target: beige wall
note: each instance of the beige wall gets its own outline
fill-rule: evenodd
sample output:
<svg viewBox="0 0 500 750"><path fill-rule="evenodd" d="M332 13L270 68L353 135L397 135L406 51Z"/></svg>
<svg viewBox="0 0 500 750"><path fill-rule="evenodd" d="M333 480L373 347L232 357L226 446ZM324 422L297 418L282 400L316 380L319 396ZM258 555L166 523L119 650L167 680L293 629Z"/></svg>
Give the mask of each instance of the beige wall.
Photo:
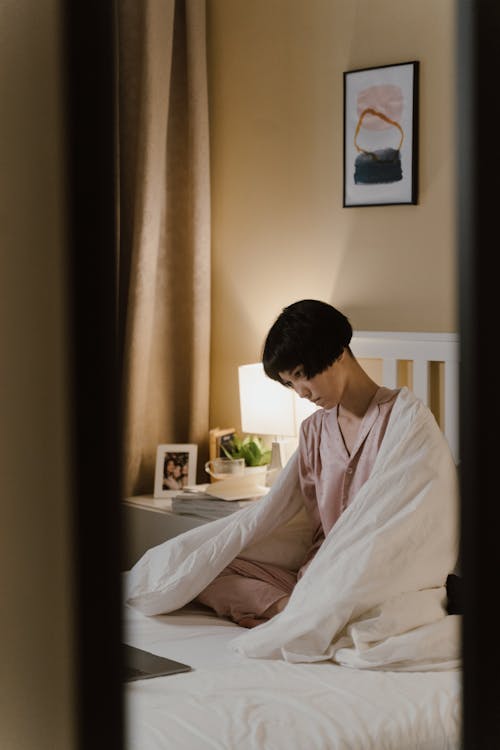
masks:
<svg viewBox="0 0 500 750"><path fill-rule="evenodd" d="M208 0L213 212L213 310L211 386L211 426L239 426L237 365L258 360L267 330L283 306L303 297L326 299L348 314L355 328L377 330L456 331L456 299L454 217L454 0L217 0ZM420 60L420 189L418 206L342 208L343 71L411 60Z"/></svg>
<svg viewBox="0 0 500 750"><path fill-rule="evenodd" d="M16 0L0 3L0 142L1 146L0 199L0 486L1 515L0 570L0 749L5 750L70 750L75 747L73 675L71 564L68 465L68 419L66 361L63 235L64 196L61 172L62 160L60 32L61 9L58 0Z"/></svg>

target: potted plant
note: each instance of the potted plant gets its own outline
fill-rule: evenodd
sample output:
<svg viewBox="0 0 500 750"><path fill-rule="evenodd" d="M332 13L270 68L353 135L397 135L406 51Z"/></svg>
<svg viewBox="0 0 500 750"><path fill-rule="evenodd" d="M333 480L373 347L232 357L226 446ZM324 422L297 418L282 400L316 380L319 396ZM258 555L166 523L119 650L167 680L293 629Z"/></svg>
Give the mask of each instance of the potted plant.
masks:
<svg viewBox="0 0 500 750"><path fill-rule="evenodd" d="M244 437L240 437L235 434L230 438L232 439L220 447L227 457L233 459L238 459L243 458L245 461L245 466L251 468L267 466L271 460L271 450L266 448L259 437L248 435Z"/></svg>

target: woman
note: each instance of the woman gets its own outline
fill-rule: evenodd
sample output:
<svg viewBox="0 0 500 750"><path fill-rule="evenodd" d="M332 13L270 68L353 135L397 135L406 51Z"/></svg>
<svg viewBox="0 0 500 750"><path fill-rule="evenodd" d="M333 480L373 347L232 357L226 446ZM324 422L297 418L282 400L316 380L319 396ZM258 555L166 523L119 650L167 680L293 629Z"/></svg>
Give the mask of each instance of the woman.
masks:
<svg viewBox="0 0 500 750"><path fill-rule="evenodd" d="M349 347L353 331L349 320L333 306L318 300L303 300L285 307L267 334L263 352L263 364L266 374L286 387L293 388L300 397L308 399L320 408L302 423L299 440L299 477L303 498L313 526L312 544L298 572L237 557L198 595L197 600L215 610L218 615L227 616L242 626L250 628L267 621L284 609L296 583L302 576L328 534L370 475L388 423L399 389L391 390L377 385L362 368Z"/></svg>

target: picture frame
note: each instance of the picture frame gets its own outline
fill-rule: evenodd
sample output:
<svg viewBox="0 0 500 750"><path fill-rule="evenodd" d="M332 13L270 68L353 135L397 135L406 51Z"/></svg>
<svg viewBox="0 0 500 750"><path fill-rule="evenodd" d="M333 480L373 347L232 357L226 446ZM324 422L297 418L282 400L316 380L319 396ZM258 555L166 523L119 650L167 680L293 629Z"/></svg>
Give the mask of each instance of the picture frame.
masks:
<svg viewBox="0 0 500 750"><path fill-rule="evenodd" d="M237 433L234 427L222 428L217 427L209 431L209 456L210 460L225 456L221 446L226 442L231 442L232 437Z"/></svg>
<svg viewBox="0 0 500 750"><path fill-rule="evenodd" d="M222 428L218 427L210 430L209 433L209 459L212 460L220 457L224 457L225 455L221 448L223 444L231 441L236 432L235 427ZM212 477L210 477L210 482L214 482L216 480Z"/></svg>
<svg viewBox="0 0 500 750"><path fill-rule="evenodd" d="M198 450L196 444L161 444L157 446L154 487L154 497L159 498L171 496L172 492L181 491L186 487L196 484L197 456Z"/></svg>
<svg viewBox="0 0 500 750"><path fill-rule="evenodd" d="M419 99L419 60L347 71L343 73L344 117L343 161L343 207L352 207L409 204L415 205L418 201L418 121Z"/></svg>

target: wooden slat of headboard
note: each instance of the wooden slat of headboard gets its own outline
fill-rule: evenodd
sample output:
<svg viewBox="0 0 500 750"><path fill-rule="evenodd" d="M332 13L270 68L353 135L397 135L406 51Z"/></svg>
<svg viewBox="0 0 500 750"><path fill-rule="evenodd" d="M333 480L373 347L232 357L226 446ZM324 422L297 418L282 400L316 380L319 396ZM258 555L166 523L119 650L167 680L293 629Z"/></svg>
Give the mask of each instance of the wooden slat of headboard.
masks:
<svg viewBox="0 0 500 750"><path fill-rule="evenodd" d="M397 359L393 358L387 358L383 358L383 385L389 388L397 388Z"/></svg>
<svg viewBox="0 0 500 750"><path fill-rule="evenodd" d="M413 392L427 405L429 405L429 362L425 359L418 359L413 361Z"/></svg>
<svg viewBox="0 0 500 750"><path fill-rule="evenodd" d="M448 361L445 365L444 415L444 431L456 462L458 463L459 457L459 368L458 362Z"/></svg>

